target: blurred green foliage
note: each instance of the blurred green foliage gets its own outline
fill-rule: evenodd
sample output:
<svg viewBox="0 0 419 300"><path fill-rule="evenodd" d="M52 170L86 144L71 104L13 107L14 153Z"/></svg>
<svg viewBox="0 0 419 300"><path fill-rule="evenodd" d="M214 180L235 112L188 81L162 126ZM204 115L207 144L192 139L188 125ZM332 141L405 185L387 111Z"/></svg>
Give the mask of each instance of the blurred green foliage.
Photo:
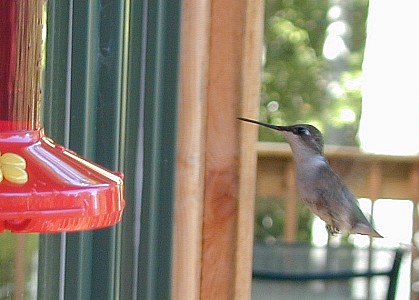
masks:
<svg viewBox="0 0 419 300"><path fill-rule="evenodd" d="M7 287L13 287L15 271L15 261L17 252L16 245L16 235L9 232L4 232L0 234L0 291L7 295L0 294L0 299L11 299L9 295L13 295L13 288L9 292ZM37 234L26 234L25 237L26 240L25 245L25 270L26 276L25 281L28 282L33 278L31 278L33 270L34 259L37 254L39 235Z"/></svg>
<svg viewBox="0 0 419 300"><path fill-rule="evenodd" d="M264 41L265 47L260 114L261 121L277 124L309 123L315 125L324 133L326 144L356 145L356 136L361 110L361 100L360 83L362 62L365 43L368 0L329 1L325 0L265 0L265 28ZM322 54L327 37L337 35L345 42L346 48L338 58L328 59ZM278 134L266 128L260 128L260 141L277 141L281 140Z"/></svg>
<svg viewBox="0 0 419 300"><path fill-rule="evenodd" d="M3 270L1 273L0 271L0 286L4 284L9 282L13 282L13 273L12 271L14 267L14 256L16 249L15 250L14 236L9 233L5 233L0 236L0 270ZM4 270L8 270L6 273Z"/></svg>
<svg viewBox="0 0 419 300"><path fill-rule="evenodd" d="M284 226L286 217L285 210L285 200L281 199L266 197L258 197L256 200L255 223L255 239L259 241L270 242L281 241L284 236ZM302 204L302 202L298 202L298 210L299 214L298 218L297 239L300 241L311 241L311 227L313 219L313 216L307 207Z"/></svg>

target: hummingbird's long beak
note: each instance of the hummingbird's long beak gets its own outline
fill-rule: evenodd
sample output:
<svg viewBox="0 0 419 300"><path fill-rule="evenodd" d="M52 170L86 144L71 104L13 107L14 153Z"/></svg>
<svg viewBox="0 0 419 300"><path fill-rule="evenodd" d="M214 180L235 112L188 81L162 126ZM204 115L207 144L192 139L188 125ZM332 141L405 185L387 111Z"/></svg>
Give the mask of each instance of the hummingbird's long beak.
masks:
<svg viewBox="0 0 419 300"><path fill-rule="evenodd" d="M253 123L267 127L275 130L282 131L291 131L290 126L279 126L266 123L261 122L254 120L240 117L238 119L243 121Z"/></svg>

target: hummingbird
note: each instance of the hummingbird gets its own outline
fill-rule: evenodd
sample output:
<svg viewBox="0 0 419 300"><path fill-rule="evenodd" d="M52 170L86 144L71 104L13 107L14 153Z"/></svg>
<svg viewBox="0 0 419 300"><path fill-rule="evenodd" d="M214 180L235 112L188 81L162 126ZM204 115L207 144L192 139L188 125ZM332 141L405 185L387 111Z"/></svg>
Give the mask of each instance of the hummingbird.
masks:
<svg viewBox="0 0 419 300"><path fill-rule="evenodd" d="M313 213L318 216L327 224L326 228L330 235L335 235L343 231L356 234L368 235L372 237L382 237L372 226L362 212L358 205L358 201L335 172L331 168L323 152L324 145L322 133L314 126L307 124L298 124L287 126L279 126L261 122L245 118L238 118L239 120L253 123L267 127L278 131L285 137L291 148L296 168L296 179L298 191L300 196L304 202Z"/></svg>

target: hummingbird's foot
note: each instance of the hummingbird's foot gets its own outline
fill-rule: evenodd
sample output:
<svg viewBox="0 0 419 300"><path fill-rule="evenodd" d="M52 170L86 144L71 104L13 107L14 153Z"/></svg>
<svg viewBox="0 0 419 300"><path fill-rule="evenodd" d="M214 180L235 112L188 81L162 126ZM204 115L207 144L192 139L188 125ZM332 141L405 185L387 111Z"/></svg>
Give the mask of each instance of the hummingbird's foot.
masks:
<svg viewBox="0 0 419 300"><path fill-rule="evenodd" d="M340 233L341 233L339 229L331 225L327 224L326 227L326 229L330 235L334 236Z"/></svg>

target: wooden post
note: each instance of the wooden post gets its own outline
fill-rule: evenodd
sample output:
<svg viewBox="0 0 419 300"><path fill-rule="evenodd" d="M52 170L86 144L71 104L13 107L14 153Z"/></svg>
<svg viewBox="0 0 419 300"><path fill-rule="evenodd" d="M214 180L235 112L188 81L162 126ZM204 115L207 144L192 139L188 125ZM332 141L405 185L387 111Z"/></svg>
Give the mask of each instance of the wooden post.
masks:
<svg viewBox="0 0 419 300"><path fill-rule="evenodd" d="M410 173L410 186L413 204L413 221L412 236L414 237L419 230L419 217L418 213L419 197L419 162L412 165ZM414 242L411 252L411 270L410 274L411 276L410 283L410 287L418 281L418 277L417 268L415 268L414 263L417 259L418 255L418 249L416 244ZM417 299L417 294L411 288L411 295L410 299Z"/></svg>
<svg viewBox="0 0 419 300"><path fill-rule="evenodd" d="M235 281L234 285L235 289L234 299L250 299L251 293L254 223L255 197L256 193L257 159L257 150L258 128L249 128L248 124L240 124L239 133L240 138L239 143L240 154L239 161L239 184L238 197L239 195L237 218L237 241L235 265ZM245 17L242 25L244 30L242 42L243 48L241 63L241 68L237 77L241 78L240 90L241 94L240 105L240 115L257 119L259 114L260 84L263 32L264 6L264 1L258 0L247 0L245 10Z"/></svg>
<svg viewBox="0 0 419 300"><path fill-rule="evenodd" d="M285 206L286 217L285 224L285 242L295 242L297 238L298 224L298 217L299 219L298 210L298 196L296 183L295 176L295 168L294 163L290 161L287 164L286 171L284 175L286 176L287 188L287 196Z"/></svg>
<svg viewBox="0 0 419 300"><path fill-rule="evenodd" d="M260 72L262 13L262 1L234 1L212 0L211 11L207 115L204 210L203 245L201 299L248 299L250 295L254 210L254 189L256 170L256 129L239 123L236 118L240 116L257 117Z"/></svg>
<svg viewBox="0 0 419 300"><path fill-rule="evenodd" d="M237 117L257 118L259 105L261 52L263 15L263 0L233 1L215 0L199 1L185 0L183 5L180 101L178 138L177 179L173 280L173 299L250 299L255 191L257 127L241 124Z"/></svg>
<svg viewBox="0 0 419 300"><path fill-rule="evenodd" d="M177 157L174 245L172 296L173 300L194 300L199 298L200 293L203 208L204 180L205 138L204 132L206 124L206 97L208 49L209 0L184 0L182 10L182 17L180 67L179 109Z"/></svg>

